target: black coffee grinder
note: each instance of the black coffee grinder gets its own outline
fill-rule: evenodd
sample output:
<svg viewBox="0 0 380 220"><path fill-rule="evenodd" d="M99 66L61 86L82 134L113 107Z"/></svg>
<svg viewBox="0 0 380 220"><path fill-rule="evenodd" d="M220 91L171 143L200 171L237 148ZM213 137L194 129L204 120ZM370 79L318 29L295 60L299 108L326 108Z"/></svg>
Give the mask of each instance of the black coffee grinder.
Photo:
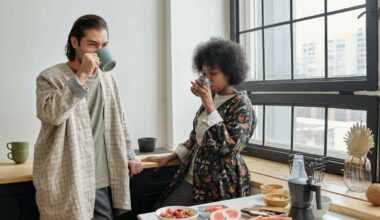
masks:
<svg viewBox="0 0 380 220"><path fill-rule="evenodd" d="M313 190L316 194L317 209L321 209L321 189L320 185L312 183L313 178L309 177L308 179L304 178L299 178L289 179L288 181L291 198L291 207L289 215L294 220L314 220L314 216L312 212L311 202L313 197L312 194Z"/></svg>

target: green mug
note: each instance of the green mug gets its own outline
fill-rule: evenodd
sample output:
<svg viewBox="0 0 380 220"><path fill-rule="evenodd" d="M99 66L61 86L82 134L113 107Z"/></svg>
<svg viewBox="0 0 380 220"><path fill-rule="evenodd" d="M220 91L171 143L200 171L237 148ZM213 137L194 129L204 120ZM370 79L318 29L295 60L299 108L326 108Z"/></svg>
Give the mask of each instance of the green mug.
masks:
<svg viewBox="0 0 380 220"><path fill-rule="evenodd" d="M9 142L11 143L7 143L7 150L8 148L11 152L8 153L7 157L11 160L13 160L16 164L20 164L24 163L28 160L29 154L29 143L27 142Z"/></svg>
<svg viewBox="0 0 380 220"><path fill-rule="evenodd" d="M102 71L103 72L108 72L112 70L116 65L116 62L111 53L109 48L102 48L97 51L97 56L99 57L100 63L100 68Z"/></svg>
<svg viewBox="0 0 380 220"><path fill-rule="evenodd" d="M29 143L27 142L10 142L6 144L7 148L8 149L12 151L23 151L28 150L29 146Z"/></svg>
<svg viewBox="0 0 380 220"><path fill-rule="evenodd" d="M7 157L11 160L12 160L17 164L21 164L25 163L28 159L29 153L29 151L12 151L8 153Z"/></svg>

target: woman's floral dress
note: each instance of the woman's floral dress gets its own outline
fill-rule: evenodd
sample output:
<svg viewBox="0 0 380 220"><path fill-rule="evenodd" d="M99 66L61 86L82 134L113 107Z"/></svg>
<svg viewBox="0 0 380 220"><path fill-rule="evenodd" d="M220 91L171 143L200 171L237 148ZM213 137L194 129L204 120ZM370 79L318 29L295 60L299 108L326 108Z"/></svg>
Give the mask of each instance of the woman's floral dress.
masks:
<svg viewBox="0 0 380 220"><path fill-rule="evenodd" d="M235 96L226 101L217 109L223 121L213 126L204 134L203 142L202 146L197 144L195 130L198 116L205 110L203 106L199 109L193 122L193 129L188 140L184 144L190 151L184 159L180 167L177 171L173 179L158 201L159 205L172 192L176 189L186 176L194 154L198 149L197 156L194 161L193 180L193 204L199 204L241 197L248 196L250 191L250 174L246 164L240 153L248 143L255 129L256 119L251 102L245 92L239 91Z"/></svg>

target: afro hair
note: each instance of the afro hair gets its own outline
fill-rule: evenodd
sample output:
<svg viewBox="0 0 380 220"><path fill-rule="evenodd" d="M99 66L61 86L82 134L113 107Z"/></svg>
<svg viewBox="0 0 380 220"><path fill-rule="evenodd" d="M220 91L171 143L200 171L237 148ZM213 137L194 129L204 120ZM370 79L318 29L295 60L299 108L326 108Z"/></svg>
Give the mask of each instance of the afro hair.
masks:
<svg viewBox="0 0 380 220"><path fill-rule="evenodd" d="M209 41L199 44L196 48L193 55L193 69L198 73L202 73L202 69L203 65L213 68L218 67L222 70L223 73L229 77L229 81L230 85L237 85L243 82L246 78L248 70L248 67L244 50L239 44L229 40L225 40L220 38L211 38Z"/></svg>

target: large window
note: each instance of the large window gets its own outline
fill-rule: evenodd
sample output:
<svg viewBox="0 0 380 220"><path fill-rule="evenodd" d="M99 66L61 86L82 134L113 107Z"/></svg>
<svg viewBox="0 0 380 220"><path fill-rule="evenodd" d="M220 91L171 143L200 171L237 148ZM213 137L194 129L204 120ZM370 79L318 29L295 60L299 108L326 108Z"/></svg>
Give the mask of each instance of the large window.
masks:
<svg viewBox="0 0 380 220"><path fill-rule="evenodd" d="M376 143L377 143L378 123L378 112L377 108L378 102L376 96L349 95L317 94L282 94L273 93L269 94L249 94L257 117L257 125L256 130L246 150L251 155L286 163L288 162L288 154L295 152L309 153L326 157L328 161L327 171L333 173L338 174L342 174L344 160L347 156L347 150L343 138L351 126L357 122L361 122L371 129L374 134ZM376 175L378 151L376 147L368 157L371 159L374 177Z"/></svg>
<svg viewBox="0 0 380 220"><path fill-rule="evenodd" d="M319 91L340 91L377 90L377 0L264 0L232 0L231 5L234 9L231 14L232 32L231 37L242 44L246 49L250 67L249 77L243 86L254 91L281 91L285 90L302 91L306 90Z"/></svg>
<svg viewBox="0 0 380 220"><path fill-rule="evenodd" d="M377 90L378 82L377 56L378 52L377 33L377 0L235 0L231 0L231 38L239 43L245 48L250 68L249 77L239 88L248 90L258 119L257 129L249 145L246 149L249 154L256 156L287 163L289 153L300 152L310 153L327 157L328 161L327 172L342 174L343 165L347 152L343 137L352 125L357 122L362 122L372 129L375 135L376 148L369 156L372 163L374 179L378 176L378 149L377 145L378 119L378 100L377 96L354 95L354 91L366 91Z"/></svg>

